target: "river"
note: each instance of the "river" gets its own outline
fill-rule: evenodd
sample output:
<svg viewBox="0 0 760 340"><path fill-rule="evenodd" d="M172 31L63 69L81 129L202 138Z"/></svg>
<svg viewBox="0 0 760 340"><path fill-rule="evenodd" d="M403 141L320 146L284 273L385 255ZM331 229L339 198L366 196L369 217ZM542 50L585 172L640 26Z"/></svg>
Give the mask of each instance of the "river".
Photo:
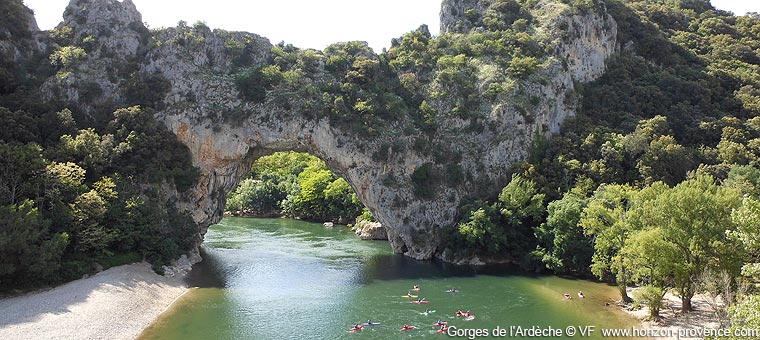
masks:
<svg viewBox="0 0 760 340"><path fill-rule="evenodd" d="M186 279L193 289L182 297L141 335L139 339L359 339L435 338L447 336L437 333L432 324L440 319L458 328L494 330L497 326L510 330L510 326L553 328L565 331L569 325L581 331L587 326L597 327L590 339L600 339L599 328L630 327L639 324L613 305L618 290L605 284L547 276L533 276L498 268L475 268L414 260L392 253L388 242L360 240L345 227L325 228L319 224L283 219L226 218L208 230L202 250L204 261L195 266ZM402 297L415 283L421 290L412 293L429 300L429 305L417 305ZM354 324L370 321L382 323L354 332L347 332ZM453 316L458 309L470 310L476 318L468 321ZM416 329L400 332L403 324L415 325ZM569 291L574 299L567 300L561 295ZM583 291L586 299L577 298L577 291ZM458 293L446 293L449 288L457 288ZM426 307L434 311L425 316Z"/></svg>

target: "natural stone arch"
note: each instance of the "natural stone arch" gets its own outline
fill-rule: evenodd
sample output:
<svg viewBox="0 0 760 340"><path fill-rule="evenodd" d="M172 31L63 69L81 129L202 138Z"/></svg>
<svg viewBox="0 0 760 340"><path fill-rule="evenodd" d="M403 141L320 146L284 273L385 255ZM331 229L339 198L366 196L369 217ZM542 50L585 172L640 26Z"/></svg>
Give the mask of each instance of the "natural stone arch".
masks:
<svg viewBox="0 0 760 340"><path fill-rule="evenodd" d="M510 167L526 158L534 140L558 132L561 123L576 112L575 83L594 80L604 72L606 59L617 49L616 23L602 9L581 14L559 4L535 15L536 28L562 34L538 79L519 82L520 88L537 100L528 108L520 108L507 96L491 102L479 99L475 121L448 114L452 107L445 99L429 99L440 115L438 124L443 127L428 133L416 128L410 116L395 116L387 119L384 130L369 136L358 133L339 119L325 117L314 110L313 98L303 98L280 88L268 88L263 100L242 100L234 79L234 58L243 56L248 67L263 67L272 63L272 46L267 39L249 33L213 31L204 26L168 28L152 34L143 26L140 15L130 0L72 0L66 11L63 24L74 27L75 39L93 36L97 44L86 60L65 78L51 77L43 86L43 94L77 103L85 110L106 103L126 104L130 101L128 87L147 79L160 79L167 87L149 102L140 103L156 108L155 117L166 125L191 152L194 164L202 171L199 183L188 192L179 193L171 186L164 187L164 194L175 200L180 210L190 212L203 236L208 226L221 220L226 193L234 189L257 157L277 151L305 151L324 159L331 170L345 178L361 200L387 229L394 251L419 259L441 255L438 248L442 231L456 222L458 205L464 198L492 198L509 180ZM478 24L465 17L465 9L473 8L482 13L489 3L484 0L444 0L442 15L442 31L466 30ZM419 168L441 176L453 169L464 177L459 181L425 181L417 184L433 194L423 198L416 192L412 176ZM308 70L311 84L334 81L336 76L326 71L324 59L318 59ZM488 70L498 66L481 59L476 89L481 93L488 82ZM100 89L98 95L86 102L80 101L87 89L82 84ZM365 59L379 61L379 56L366 49L354 53ZM231 55L229 42L244 44L243 54ZM118 69L134 67L132 79L124 79ZM426 143L431 150L421 150L415 146ZM383 75L398 78L400 74Z"/></svg>

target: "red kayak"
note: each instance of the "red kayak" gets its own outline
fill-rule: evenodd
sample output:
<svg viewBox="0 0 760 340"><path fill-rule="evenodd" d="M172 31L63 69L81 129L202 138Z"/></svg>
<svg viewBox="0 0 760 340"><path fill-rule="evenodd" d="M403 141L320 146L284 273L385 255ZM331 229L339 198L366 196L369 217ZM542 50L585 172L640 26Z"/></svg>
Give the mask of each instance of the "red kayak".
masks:
<svg viewBox="0 0 760 340"><path fill-rule="evenodd" d="M410 303L417 304L429 304L429 301L413 301Z"/></svg>
<svg viewBox="0 0 760 340"><path fill-rule="evenodd" d="M401 332L410 330L417 328L414 326L408 326L406 327L402 327L400 330Z"/></svg>
<svg viewBox="0 0 760 340"><path fill-rule="evenodd" d="M448 329L448 327L443 327L445 328L438 329L437 332L439 333L443 333L447 331Z"/></svg>
<svg viewBox="0 0 760 340"><path fill-rule="evenodd" d="M360 325L358 326L356 326L350 329L349 331L353 332L356 331L360 330L365 326Z"/></svg>

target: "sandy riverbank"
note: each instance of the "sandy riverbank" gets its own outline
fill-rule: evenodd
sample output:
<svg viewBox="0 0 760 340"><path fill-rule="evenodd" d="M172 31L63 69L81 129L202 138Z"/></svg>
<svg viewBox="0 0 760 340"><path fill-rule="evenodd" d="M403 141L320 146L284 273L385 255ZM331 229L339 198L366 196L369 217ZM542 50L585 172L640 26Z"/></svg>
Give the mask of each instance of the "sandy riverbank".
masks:
<svg viewBox="0 0 760 340"><path fill-rule="evenodd" d="M49 290L0 300L0 339L8 340L65 339L133 339L188 289L180 277L169 278L155 274L148 264L142 263L111 268L86 279L77 280Z"/></svg>
<svg viewBox="0 0 760 340"><path fill-rule="evenodd" d="M712 307L708 302L708 298L701 294L696 294L692 299L693 312L684 314L680 312L681 302L679 297L669 292L664 296L663 307L660 311L661 319L656 321L647 320L649 313L648 309L645 305L640 309L631 311L629 307L624 307L624 311L637 318L642 321L641 329L657 330L663 333L669 331L674 334L681 330L694 330L706 328L711 328L715 329L720 328ZM656 340L703 339L700 337L687 337L665 336L655 338ZM636 289L628 288L628 295L632 297Z"/></svg>

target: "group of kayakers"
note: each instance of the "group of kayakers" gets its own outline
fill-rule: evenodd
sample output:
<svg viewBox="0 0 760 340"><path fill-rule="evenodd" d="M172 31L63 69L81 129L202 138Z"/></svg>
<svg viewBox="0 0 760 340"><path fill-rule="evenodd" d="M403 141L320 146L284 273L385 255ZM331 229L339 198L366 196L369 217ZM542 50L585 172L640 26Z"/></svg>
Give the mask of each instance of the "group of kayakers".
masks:
<svg viewBox="0 0 760 340"><path fill-rule="evenodd" d="M413 294L412 291L416 292L421 290L420 286L415 284L412 288L407 291L407 294L402 296L404 298L417 299L410 302L419 305L424 304L430 304L426 299ZM438 328L437 332L442 333L446 332L448 329L447 322L440 319L432 325ZM460 309L454 314L458 318L464 318L468 320L475 319L472 314L468 309L465 313ZM351 332L360 330L367 326L379 325L381 323L375 323L368 319L367 323L361 324L357 324L349 330ZM417 328L414 325L404 324L400 331L407 331ZM447 293L459 293L457 289L452 287L451 289L444 291ZM423 315L428 315L433 312L427 307Z"/></svg>

